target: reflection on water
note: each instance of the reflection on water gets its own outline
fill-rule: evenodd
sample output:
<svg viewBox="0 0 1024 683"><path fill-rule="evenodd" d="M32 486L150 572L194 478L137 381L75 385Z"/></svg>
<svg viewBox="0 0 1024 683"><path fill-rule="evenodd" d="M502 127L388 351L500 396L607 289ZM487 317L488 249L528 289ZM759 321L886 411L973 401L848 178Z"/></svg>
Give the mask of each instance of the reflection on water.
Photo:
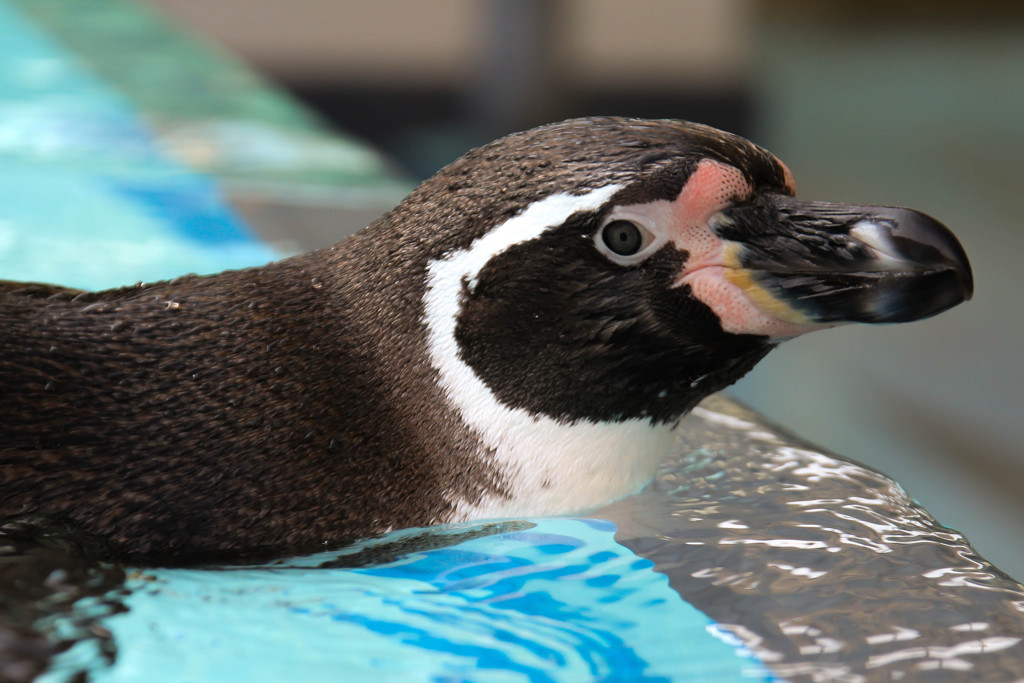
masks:
<svg viewBox="0 0 1024 683"><path fill-rule="evenodd" d="M937 523L890 480L877 472L829 455L780 432L725 399L712 398L688 418L677 454L645 491L594 512L595 519L544 519L402 531L335 552L248 566L121 570L81 559L91 550L67 530L11 525L0 529L0 597L4 602L0 642L3 680L28 680L49 663L44 681L68 680L85 671L93 681L356 680L588 681L598 679L669 681L789 680L794 681L1011 681L1024 679L1024 588L978 556L960 534Z"/></svg>
<svg viewBox="0 0 1024 683"><path fill-rule="evenodd" d="M115 646L110 634L100 623L101 619L123 609L119 600L124 573L120 568L87 559L93 552L91 540L58 525L44 525L28 519L0 524L0 681L9 682L31 681L46 668L51 659L76 644L88 646L98 661L107 665L113 661Z"/></svg>
<svg viewBox="0 0 1024 683"><path fill-rule="evenodd" d="M767 425L756 416L723 399L713 397L688 418L683 445L647 491L597 512L618 525L617 541L654 562L684 600L699 608L750 648L776 673L792 680L1019 680L1024 674L1024 588L977 555L962 535L939 524L894 482L873 470L823 453Z"/></svg>

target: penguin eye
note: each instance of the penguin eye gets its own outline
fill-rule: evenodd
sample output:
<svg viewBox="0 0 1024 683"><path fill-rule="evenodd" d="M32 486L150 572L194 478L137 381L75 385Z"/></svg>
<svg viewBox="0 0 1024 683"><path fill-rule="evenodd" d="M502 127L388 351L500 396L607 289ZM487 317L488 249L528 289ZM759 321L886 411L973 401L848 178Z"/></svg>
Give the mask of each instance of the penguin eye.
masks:
<svg viewBox="0 0 1024 683"><path fill-rule="evenodd" d="M633 222L625 220L613 220L604 226L601 231L601 238L606 246L613 252L621 256L630 256L639 252L644 243L644 236L641 228Z"/></svg>
<svg viewBox="0 0 1024 683"><path fill-rule="evenodd" d="M618 217L612 217L596 231L593 237L594 243L598 251L615 264L622 266L633 266L646 259L658 245L664 242L664 237L646 227L644 219L634 220Z"/></svg>

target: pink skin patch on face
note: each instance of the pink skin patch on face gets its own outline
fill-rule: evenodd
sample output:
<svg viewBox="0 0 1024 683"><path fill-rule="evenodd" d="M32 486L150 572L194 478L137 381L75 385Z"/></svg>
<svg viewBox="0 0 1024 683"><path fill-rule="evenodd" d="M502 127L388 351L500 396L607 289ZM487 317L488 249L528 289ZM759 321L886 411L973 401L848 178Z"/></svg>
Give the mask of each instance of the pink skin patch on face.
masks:
<svg viewBox="0 0 1024 683"><path fill-rule="evenodd" d="M716 235L710 225L713 215L733 203L750 197L754 190L738 169L715 160L705 159L700 161L695 171L671 205L672 223L670 238L677 248L689 252L689 258L674 286L689 285L694 296L714 311L724 331L735 334L761 335L780 340L830 326L810 322L799 313L764 290L739 266L738 253L741 247ZM787 189L794 191L795 185L788 169L784 167Z"/></svg>

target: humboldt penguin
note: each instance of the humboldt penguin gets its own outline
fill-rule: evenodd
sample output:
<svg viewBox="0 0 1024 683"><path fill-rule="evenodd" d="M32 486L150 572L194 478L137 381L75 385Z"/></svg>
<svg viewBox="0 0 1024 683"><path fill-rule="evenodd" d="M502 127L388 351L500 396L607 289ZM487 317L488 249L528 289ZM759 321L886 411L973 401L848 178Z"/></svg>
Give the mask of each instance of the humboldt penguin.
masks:
<svg viewBox="0 0 1024 683"><path fill-rule="evenodd" d="M0 517L40 516L69 523L129 557L196 558L235 553L312 549L407 527L483 518L560 514L584 510L640 490L671 447L679 420L701 399L737 380L780 341L846 322L890 323L929 317L972 296L972 276L964 251L948 229L924 214L905 209L800 200L789 170L769 152L739 137L700 124L672 121L587 117L513 134L469 152L441 170L369 227L328 248L260 267L94 292L30 283L0 282Z"/></svg>

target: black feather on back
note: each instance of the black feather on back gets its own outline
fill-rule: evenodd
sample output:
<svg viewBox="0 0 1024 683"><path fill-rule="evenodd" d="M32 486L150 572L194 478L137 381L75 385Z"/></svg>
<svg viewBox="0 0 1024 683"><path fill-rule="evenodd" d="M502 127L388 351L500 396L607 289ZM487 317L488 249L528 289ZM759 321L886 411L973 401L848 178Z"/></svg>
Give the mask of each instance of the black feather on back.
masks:
<svg viewBox="0 0 1024 683"><path fill-rule="evenodd" d="M402 364L397 350L390 362L379 359L380 332L349 313L336 279L325 268L318 277L299 259L265 267L92 294L48 287L5 288L0 307L0 516L39 512L73 520L85 530L106 535L125 553L155 557L199 556L265 547L307 547L357 538L397 524L414 525L444 515L446 501L434 493L440 486L464 491L468 499L481 491L468 473L452 485L454 463L430 456L430 442L418 431L432 426L403 417L404 405L381 386L402 392L402 382L392 382L390 363ZM383 507L390 511L387 520L367 517Z"/></svg>

